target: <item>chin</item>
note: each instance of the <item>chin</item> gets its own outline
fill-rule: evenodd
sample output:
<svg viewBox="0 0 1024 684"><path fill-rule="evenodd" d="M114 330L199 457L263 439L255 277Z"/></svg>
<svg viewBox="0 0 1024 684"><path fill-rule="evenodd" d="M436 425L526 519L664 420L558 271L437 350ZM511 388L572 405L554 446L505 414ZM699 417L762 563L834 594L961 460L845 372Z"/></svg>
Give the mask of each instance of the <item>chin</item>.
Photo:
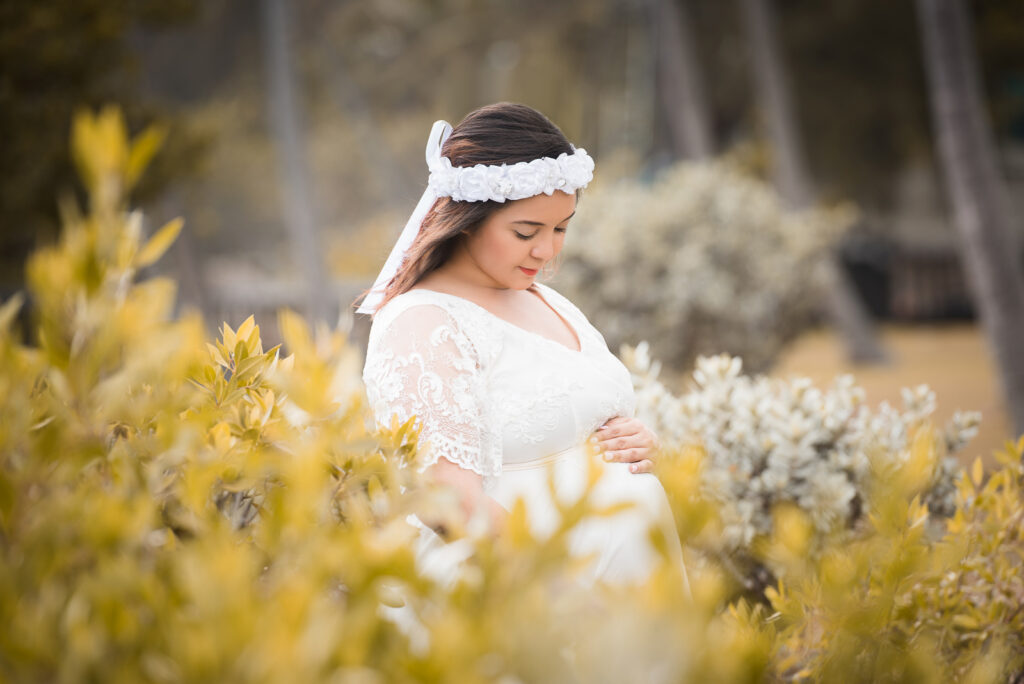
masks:
<svg viewBox="0 0 1024 684"><path fill-rule="evenodd" d="M527 289L532 286L537 279L537 274L533 276L527 276L520 271L522 277L518 279L514 287L517 289Z"/></svg>

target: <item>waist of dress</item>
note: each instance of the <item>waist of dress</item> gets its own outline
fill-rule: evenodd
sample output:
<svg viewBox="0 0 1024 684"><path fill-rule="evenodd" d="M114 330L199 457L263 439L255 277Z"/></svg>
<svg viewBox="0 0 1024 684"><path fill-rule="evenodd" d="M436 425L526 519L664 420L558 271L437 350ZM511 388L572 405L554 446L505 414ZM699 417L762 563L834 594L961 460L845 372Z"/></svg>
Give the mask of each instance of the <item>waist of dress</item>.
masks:
<svg viewBox="0 0 1024 684"><path fill-rule="evenodd" d="M564 457L576 452L584 446L582 445L574 445L561 450L547 455L540 458L522 462L502 463L502 471L519 471L540 468L559 460Z"/></svg>

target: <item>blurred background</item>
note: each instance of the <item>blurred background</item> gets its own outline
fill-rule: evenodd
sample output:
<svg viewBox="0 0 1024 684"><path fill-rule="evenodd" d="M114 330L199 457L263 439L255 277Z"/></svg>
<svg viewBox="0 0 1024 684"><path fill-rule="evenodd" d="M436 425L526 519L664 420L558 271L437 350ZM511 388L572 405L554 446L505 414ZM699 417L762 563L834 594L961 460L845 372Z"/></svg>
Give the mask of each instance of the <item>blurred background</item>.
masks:
<svg viewBox="0 0 1024 684"><path fill-rule="evenodd" d="M501 100L523 102L542 111L597 160L595 181L586 191L552 285L567 294L605 335L612 350L647 339L669 382L682 383L698 354L740 354L748 371L806 375L823 384L839 373L853 371L873 402L900 402L900 388L928 382L942 399L940 420L959 408L983 411L982 432L964 458L987 454L1024 422L1024 6L1019 0L889 2L882 0L166 0L0 0L0 294L5 299L22 287L24 257L59 231L59 198L77 193L67 137L75 110L113 103L122 107L133 132L156 122L168 139L133 199L152 231L174 215L186 217L185 230L159 269L178 280L180 306L199 309L211 330L254 313L272 342L275 312L286 305L365 339L369 320L351 315L353 299L371 284L426 183L423 144L435 118L455 123L477 106Z"/></svg>

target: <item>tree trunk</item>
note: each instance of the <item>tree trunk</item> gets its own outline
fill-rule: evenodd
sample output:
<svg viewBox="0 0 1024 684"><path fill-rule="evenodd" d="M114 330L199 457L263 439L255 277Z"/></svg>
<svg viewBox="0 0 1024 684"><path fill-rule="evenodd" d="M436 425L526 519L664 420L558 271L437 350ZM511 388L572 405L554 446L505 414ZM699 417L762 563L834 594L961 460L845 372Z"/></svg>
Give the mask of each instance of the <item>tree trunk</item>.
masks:
<svg viewBox="0 0 1024 684"><path fill-rule="evenodd" d="M963 250L964 265L976 307L996 360L1003 386L1013 427L1017 435L1024 431L1024 326L1024 276L1019 261L1019 252L1012 236L1006 187L998 169L991 130L985 113L969 19L961 0L917 0L934 124L944 176Z"/></svg>
<svg viewBox="0 0 1024 684"><path fill-rule="evenodd" d="M264 51L268 82L268 103L272 135L279 156L278 171L283 197L284 221L291 247L295 266L305 279L306 291L305 313L313 319L328 319L330 302L327 293L328 282L321 254L301 128L300 106L295 94L289 51L289 10L287 0L262 0L265 44Z"/></svg>
<svg viewBox="0 0 1024 684"><path fill-rule="evenodd" d="M714 147L709 122L708 110L692 37L691 24L685 0L648 0L652 36L656 45L657 80L662 109L669 130L674 156L678 159L705 159L711 156Z"/></svg>
<svg viewBox="0 0 1024 684"><path fill-rule="evenodd" d="M777 33L771 0L740 0L741 11L750 48L755 85L763 119L771 145L774 180L785 202L791 209L800 210L812 205L816 192L808 174L801 140L777 37ZM868 311L838 261L837 255L831 254L825 265L827 290L823 304L827 315L843 340L850 358L858 362L882 362L887 357L879 341Z"/></svg>
<svg viewBox="0 0 1024 684"><path fill-rule="evenodd" d="M606 117L610 124L601 128L609 133L602 135L602 147L607 150L613 150L620 146L636 150L642 157L646 157L653 151L655 138L656 58L650 37L649 22L642 6L635 9L630 5L624 3L625 39L625 92L621 102L621 111L614 111L614 116ZM607 98L603 110L613 107L618 98Z"/></svg>

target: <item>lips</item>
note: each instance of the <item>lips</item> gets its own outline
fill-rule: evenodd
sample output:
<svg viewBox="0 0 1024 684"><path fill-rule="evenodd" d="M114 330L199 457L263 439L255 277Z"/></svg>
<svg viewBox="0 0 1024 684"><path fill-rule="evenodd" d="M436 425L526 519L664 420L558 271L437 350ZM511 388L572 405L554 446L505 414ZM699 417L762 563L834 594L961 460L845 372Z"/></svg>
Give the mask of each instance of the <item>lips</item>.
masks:
<svg viewBox="0 0 1024 684"><path fill-rule="evenodd" d="M523 267L519 267L524 273L530 276L536 275L538 271L538 269L530 269Z"/></svg>

